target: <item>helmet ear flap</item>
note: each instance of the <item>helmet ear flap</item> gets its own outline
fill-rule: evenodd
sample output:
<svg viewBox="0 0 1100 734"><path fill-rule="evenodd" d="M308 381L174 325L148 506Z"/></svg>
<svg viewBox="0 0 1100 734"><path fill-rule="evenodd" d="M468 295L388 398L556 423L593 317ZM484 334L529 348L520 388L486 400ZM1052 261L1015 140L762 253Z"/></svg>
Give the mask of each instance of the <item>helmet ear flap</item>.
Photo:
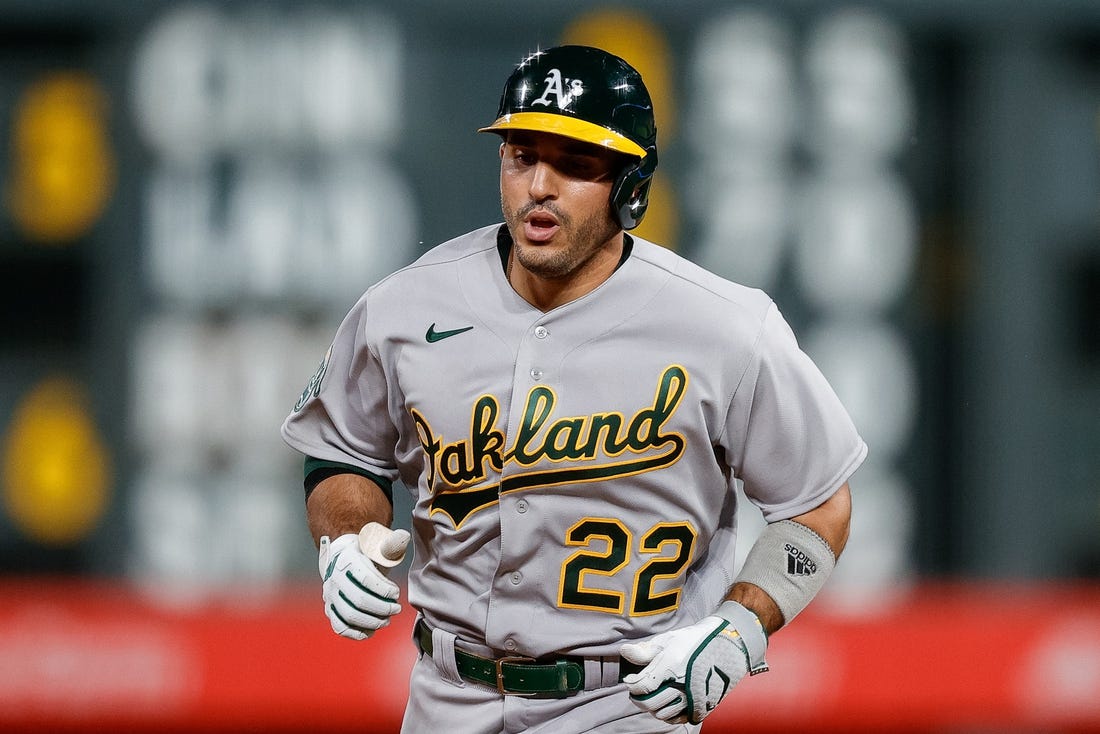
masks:
<svg viewBox="0 0 1100 734"><path fill-rule="evenodd" d="M655 148L649 148L645 156L625 167L616 179L611 192L611 205L614 213L624 230L629 230L639 226L648 206L648 197L653 175L657 166L657 154Z"/></svg>

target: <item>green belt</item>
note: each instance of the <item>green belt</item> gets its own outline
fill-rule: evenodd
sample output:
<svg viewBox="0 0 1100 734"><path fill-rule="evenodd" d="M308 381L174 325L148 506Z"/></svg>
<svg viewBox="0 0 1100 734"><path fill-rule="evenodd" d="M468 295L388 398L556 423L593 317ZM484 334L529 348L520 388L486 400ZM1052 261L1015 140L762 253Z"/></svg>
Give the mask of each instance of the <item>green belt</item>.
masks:
<svg viewBox="0 0 1100 734"><path fill-rule="evenodd" d="M570 656L547 660L513 656L498 658L487 658L454 648L455 660L457 671L466 679L492 687L504 694L533 696L564 697L583 689L585 680L584 659L580 657ZM433 651L432 631L423 621L419 620L416 625L415 638L421 651L430 656ZM634 664L620 658L618 680L631 673L640 671L644 666Z"/></svg>

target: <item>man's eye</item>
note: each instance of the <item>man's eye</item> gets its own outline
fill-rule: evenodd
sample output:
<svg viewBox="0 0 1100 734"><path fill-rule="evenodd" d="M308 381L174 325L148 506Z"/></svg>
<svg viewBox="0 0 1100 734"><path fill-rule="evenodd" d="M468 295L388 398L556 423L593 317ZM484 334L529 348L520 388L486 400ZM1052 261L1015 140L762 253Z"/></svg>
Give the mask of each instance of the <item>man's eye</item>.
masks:
<svg viewBox="0 0 1100 734"><path fill-rule="evenodd" d="M603 172L602 168L597 161L587 157L567 159L562 163L562 168L568 175L579 178L589 179L598 177Z"/></svg>

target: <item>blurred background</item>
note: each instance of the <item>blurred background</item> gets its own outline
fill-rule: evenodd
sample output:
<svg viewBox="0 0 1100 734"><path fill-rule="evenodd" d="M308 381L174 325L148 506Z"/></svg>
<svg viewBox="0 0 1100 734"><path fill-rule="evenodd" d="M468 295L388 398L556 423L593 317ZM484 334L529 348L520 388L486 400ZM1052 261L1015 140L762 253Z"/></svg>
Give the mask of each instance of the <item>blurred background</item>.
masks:
<svg viewBox="0 0 1100 734"><path fill-rule="evenodd" d="M414 651L407 638L410 614L361 646L333 637L320 608L315 553L304 524L300 458L281 443L277 429L317 366L342 315L369 284L443 240L500 219L495 139L473 132L493 119L505 77L527 52L564 42L599 44L640 68L657 105L661 163L641 236L660 242L728 278L768 290L847 405L872 452L856 478L852 542L820 602L772 642L772 673L744 683L709 721L708 731L1100 732L1100 4L1092 0L965 0L585 2L320 1L244 2L0 0L0 729L48 731L397 731ZM747 510L742 517L746 548L763 521ZM410 500L399 491L395 508L401 525Z"/></svg>

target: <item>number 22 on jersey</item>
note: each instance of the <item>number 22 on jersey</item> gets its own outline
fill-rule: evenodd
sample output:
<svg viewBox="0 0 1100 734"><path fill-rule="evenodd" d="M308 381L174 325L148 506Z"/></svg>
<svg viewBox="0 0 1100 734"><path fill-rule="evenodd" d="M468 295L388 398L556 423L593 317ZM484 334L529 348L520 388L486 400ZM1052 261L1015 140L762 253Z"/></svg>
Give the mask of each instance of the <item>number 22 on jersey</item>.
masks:
<svg viewBox="0 0 1100 734"><path fill-rule="evenodd" d="M558 607L622 614L626 603L626 593L616 590L588 586L588 576L615 577L628 565L633 547L633 535L620 520L609 518L585 518L573 525L566 533L565 545L582 547L563 562L560 576ZM659 523L642 535L638 550L643 556L653 556L634 573L629 615L638 616L657 614L677 609L680 601L681 585L659 593L654 587L656 581L678 578L691 561L697 533L688 522Z"/></svg>

